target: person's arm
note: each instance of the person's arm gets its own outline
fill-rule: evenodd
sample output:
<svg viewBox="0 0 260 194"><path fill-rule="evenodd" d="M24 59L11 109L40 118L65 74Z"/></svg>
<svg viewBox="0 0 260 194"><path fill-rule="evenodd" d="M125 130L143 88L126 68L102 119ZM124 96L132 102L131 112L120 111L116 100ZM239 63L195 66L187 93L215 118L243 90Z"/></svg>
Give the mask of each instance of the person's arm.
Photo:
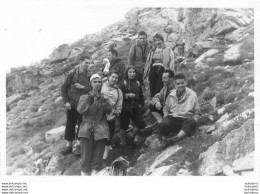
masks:
<svg viewBox="0 0 260 194"><path fill-rule="evenodd" d="M139 82L139 92L138 96L140 96L138 98L139 102L141 105L142 107L144 104L144 97L141 84Z"/></svg>
<svg viewBox="0 0 260 194"><path fill-rule="evenodd" d="M94 101L94 97L92 95L88 94L86 95L82 95L79 100L79 102L77 106L77 111L78 109L79 114L82 114L88 110L91 105L92 105Z"/></svg>
<svg viewBox="0 0 260 194"><path fill-rule="evenodd" d="M165 104L163 108L163 114L165 118L170 112L171 108L175 103L174 97L169 95L168 96L166 100Z"/></svg>
<svg viewBox="0 0 260 194"><path fill-rule="evenodd" d="M112 111L112 106L108 99L105 99L103 95L101 95L100 102L102 105L101 104L101 108L106 114L110 114Z"/></svg>
<svg viewBox="0 0 260 194"><path fill-rule="evenodd" d="M72 80L73 77L74 73L74 72L70 72L72 73L69 73L65 79L65 80L61 87L61 93L64 104L67 104L65 103L69 102L68 90L70 89L72 82L71 84Z"/></svg>
<svg viewBox="0 0 260 194"><path fill-rule="evenodd" d="M135 44L131 46L128 56L128 65L130 66L134 66L134 61L135 63L134 59L135 61L134 57L135 51Z"/></svg>

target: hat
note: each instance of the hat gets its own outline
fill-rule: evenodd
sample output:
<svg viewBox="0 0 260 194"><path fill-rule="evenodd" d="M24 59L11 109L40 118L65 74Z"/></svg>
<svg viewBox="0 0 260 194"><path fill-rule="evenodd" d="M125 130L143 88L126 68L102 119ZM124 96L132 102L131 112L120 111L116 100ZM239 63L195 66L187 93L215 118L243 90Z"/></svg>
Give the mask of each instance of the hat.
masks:
<svg viewBox="0 0 260 194"><path fill-rule="evenodd" d="M90 83L93 79L97 78L101 78L100 79L102 78L97 74L93 74L90 78Z"/></svg>

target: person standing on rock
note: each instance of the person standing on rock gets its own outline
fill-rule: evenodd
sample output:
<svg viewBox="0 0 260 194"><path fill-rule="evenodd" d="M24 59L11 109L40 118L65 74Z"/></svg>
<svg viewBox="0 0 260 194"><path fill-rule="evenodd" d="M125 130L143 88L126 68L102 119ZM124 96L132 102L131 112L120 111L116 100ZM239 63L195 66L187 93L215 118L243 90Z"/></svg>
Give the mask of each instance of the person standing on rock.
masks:
<svg viewBox="0 0 260 194"><path fill-rule="evenodd" d="M110 63L109 68L109 72L113 70L115 70L119 72L120 73L120 77L119 82L122 80L123 80L125 69L125 65L122 61L122 59L118 58L117 59L118 53L114 48L112 48L108 51L108 55L107 57Z"/></svg>
<svg viewBox="0 0 260 194"><path fill-rule="evenodd" d="M117 121L121 113L123 100L123 95L121 90L117 86L119 78L119 72L113 70L109 73L108 77L108 81L103 84L102 87L101 92L104 96L104 98L108 99L110 102L113 108L111 113L108 115L107 116L107 121L109 126L110 136L110 140L107 141L105 150L104 154L103 159L107 159L108 153L111 148L111 140L115 132L116 125L116 121Z"/></svg>
<svg viewBox="0 0 260 194"><path fill-rule="evenodd" d="M85 59L80 65L68 74L61 88L61 94L67 110L67 121L65 131L65 140L67 141L66 148L60 151L62 152L59 152L63 155L71 154L72 152L72 144L73 140L78 139L77 133L78 134L79 127L82 121L82 117L78 112L76 108L81 95L86 94L90 91L89 83L90 73L88 70L91 61L89 59ZM75 153L76 154L80 154L79 142L77 142ZM75 128L78 124L78 128L76 134L75 132Z"/></svg>
<svg viewBox="0 0 260 194"><path fill-rule="evenodd" d="M174 77L175 75L173 71L168 69L164 71L162 77L162 81L164 86L159 93L155 94L150 103L149 109L153 116L156 118L157 122L157 123L161 123L163 119L163 108L165 104L165 102L168 96L174 88L175 87L174 82Z"/></svg>
<svg viewBox="0 0 260 194"><path fill-rule="evenodd" d="M166 47L164 44L164 39L162 35L157 33L153 38L155 46L153 49L151 49L148 55L144 71L144 80L148 79L150 88L150 92L151 96L152 97L161 90L163 86L162 77L164 70L169 69L175 72L174 57L173 51L170 47Z"/></svg>
<svg viewBox="0 0 260 194"><path fill-rule="evenodd" d="M144 103L144 98L141 85L136 79L135 76L136 76L136 72L135 67L131 66L129 67L128 67L125 73L124 81L119 84L119 87L122 91L123 95L123 104L122 111L120 117L120 137L121 145L125 145L126 143L125 139L126 135L126 131L128 128L130 122L130 118L135 126L135 128L133 132L132 132L130 136L131 140L134 140L135 137L140 130L145 128L146 124L145 123L144 118L141 112L141 108Z"/></svg>
<svg viewBox="0 0 260 194"><path fill-rule="evenodd" d="M166 137L166 145L169 145L179 140L188 135L190 135L194 132L199 115L199 105L197 95L192 89L186 87L187 81L185 75L181 73L175 75L175 81L176 89L172 90L172 91L168 96L166 100L165 105L163 109L164 118L158 127L158 130L154 132Z"/></svg>
<svg viewBox="0 0 260 194"><path fill-rule="evenodd" d="M77 109L80 114L83 114L83 120L80 126L79 134L81 153L81 175L94 175L100 170L101 170L104 152L107 141L109 138L109 127L107 121L106 115L110 114L112 110L112 106L109 100L105 98L101 92L101 88L102 82L101 77L97 74L93 74L90 79L91 91L87 94L81 96L78 105Z"/></svg>
<svg viewBox="0 0 260 194"><path fill-rule="evenodd" d="M152 48L152 45L148 43L147 38L147 33L143 31L140 31L138 34L138 40L135 44L131 46L128 57L128 65L130 66L134 66L136 69L136 77L137 81L139 81L142 86L143 84L143 74L146 61L149 53Z"/></svg>

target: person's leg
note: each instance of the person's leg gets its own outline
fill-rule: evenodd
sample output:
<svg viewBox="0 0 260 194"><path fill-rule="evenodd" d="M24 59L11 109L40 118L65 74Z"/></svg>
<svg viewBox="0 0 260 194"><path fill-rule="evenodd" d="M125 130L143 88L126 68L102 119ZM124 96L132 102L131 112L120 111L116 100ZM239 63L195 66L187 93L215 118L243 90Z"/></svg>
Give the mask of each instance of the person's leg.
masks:
<svg viewBox="0 0 260 194"><path fill-rule="evenodd" d="M135 128L131 135L133 139L136 135L140 130L145 128L146 124L144 120L144 118L142 114L140 109L134 109L132 114L131 117L132 120L135 126Z"/></svg>
<svg viewBox="0 0 260 194"><path fill-rule="evenodd" d="M81 171L86 174L89 174L91 170L90 168L90 164L92 156L93 151L92 153L94 142L94 140L93 133L92 133L90 138L80 138L81 158Z"/></svg>
<svg viewBox="0 0 260 194"><path fill-rule="evenodd" d="M63 155L71 154L72 152L72 142L75 138L75 128L78 118L78 113L76 109L72 107L71 110L67 110L67 121L65 131L65 140L67 141L66 146L66 148L60 152Z"/></svg>
<svg viewBox="0 0 260 194"><path fill-rule="evenodd" d="M149 108L151 113L157 121L159 123L161 123L163 119L163 116L162 107L161 110L157 110L155 106L154 105L150 105Z"/></svg>
<svg viewBox="0 0 260 194"><path fill-rule="evenodd" d="M121 143L119 144L124 145L126 144L125 138L126 136L126 131L128 128L130 121L130 119L131 113L126 111L122 110L120 117L120 139Z"/></svg>
<svg viewBox="0 0 260 194"><path fill-rule="evenodd" d="M169 115L168 116L167 115L159 125L158 129L158 133L162 135L163 136L169 136L167 135L173 136L177 134L180 130L182 125L182 121L175 117L173 117Z"/></svg>
<svg viewBox="0 0 260 194"><path fill-rule="evenodd" d="M102 167L103 156L107 140L108 139L102 139L98 140L94 140L94 145L93 150L92 157L91 161L90 166L91 169L96 171L100 171Z"/></svg>
<svg viewBox="0 0 260 194"><path fill-rule="evenodd" d="M150 71L149 74L149 84L151 97L153 97L156 93L156 86L158 79L157 80L158 75L157 74L158 66L152 66Z"/></svg>
<svg viewBox="0 0 260 194"><path fill-rule="evenodd" d="M176 118L177 122L181 125L180 128L180 129L177 135L174 135L168 138L167 139L167 144L169 145L183 138L188 135L190 135L195 131L196 125L196 121L194 119L184 118Z"/></svg>
<svg viewBox="0 0 260 194"><path fill-rule="evenodd" d="M158 66L157 73L157 80L154 87L155 87L155 94L160 92L160 91L163 87L162 76L164 71L164 67L160 66Z"/></svg>
<svg viewBox="0 0 260 194"><path fill-rule="evenodd" d="M111 148L111 141L115 132L116 119L115 121L115 119L111 121L107 121L109 128L110 133L110 137L111 138L107 139L104 153L103 158L104 160L107 159L109 151Z"/></svg>
<svg viewBox="0 0 260 194"><path fill-rule="evenodd" d="M183 118L182 126L180 131L177 135L179 139L185 137L186 135L190 135L195 132L195 130L197 125L195 120L194 119L186 118L184 120Z"/></svg>

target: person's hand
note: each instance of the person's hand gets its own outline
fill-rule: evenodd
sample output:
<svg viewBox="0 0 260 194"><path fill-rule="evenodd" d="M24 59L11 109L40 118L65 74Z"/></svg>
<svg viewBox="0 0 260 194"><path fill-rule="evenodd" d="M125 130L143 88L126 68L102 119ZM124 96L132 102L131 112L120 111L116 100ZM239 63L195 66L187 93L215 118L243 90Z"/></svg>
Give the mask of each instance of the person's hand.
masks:
<svg viewBox="0 0 260 194"><path fill-rule="evenodd" d="M69 102L68 101L65 105L66 109L71 110L71 106Z"/></svg>
<svg viewBox="0 0 260 194"><path fill-rule="evenodd" d="M156 109L159 110L163 107L162 106L160 102L157 102L155 105Z"/></svg>
<svg viewBox="0 0 260 194"><path fill-rule="evenodd" d="M84 86L78 83L75 83L74 86L78 89L84 89Z"/></svg>

